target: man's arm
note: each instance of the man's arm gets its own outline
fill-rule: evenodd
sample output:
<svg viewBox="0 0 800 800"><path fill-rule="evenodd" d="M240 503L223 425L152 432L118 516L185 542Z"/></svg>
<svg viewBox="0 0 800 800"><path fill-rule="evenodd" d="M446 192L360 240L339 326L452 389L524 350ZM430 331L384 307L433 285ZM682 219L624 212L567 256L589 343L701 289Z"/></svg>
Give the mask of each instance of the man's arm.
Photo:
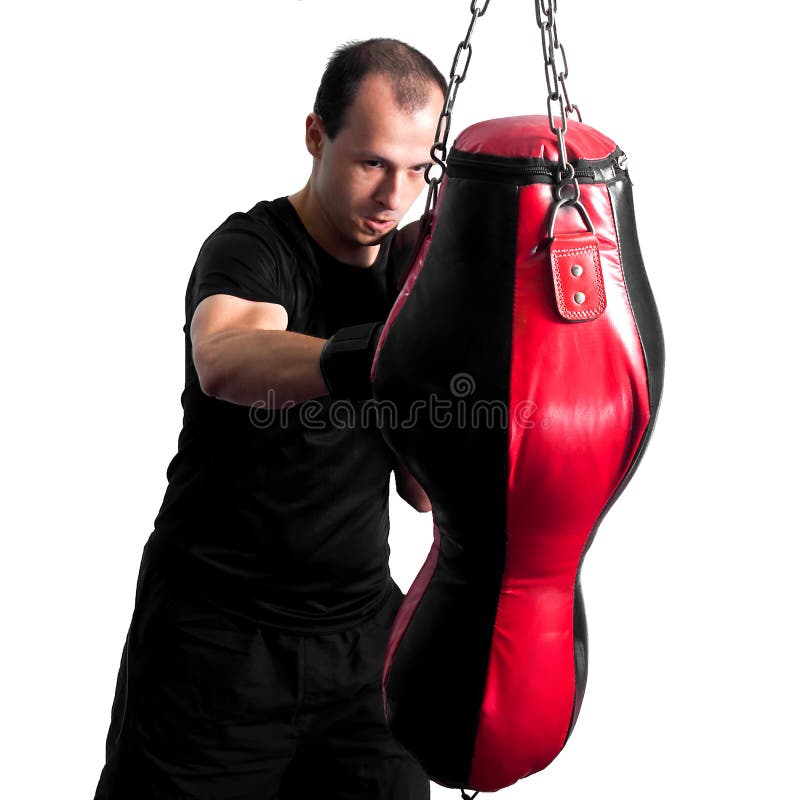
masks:
<svg viewBox="0 0 800 800"><path fill-rule="evenodd" d="M431 511L432 507L429 499L425 491L410 472L400 460L396 456L394 469L395 475L395 484L398 495L402 498L418 511L424 513Z"/></svg>
<svg viewBox="0 0 800 800"><path fill-rule="evenodd" d="M279 407L289 399L299 403L328 393L320 368L320 355L325 339L287 331L288 314L281 304L251 301L225 294L216 294L205 298L199 303L192 317L190 331L193 358L202 390L208 395L240 405L250 405L258 401L266 402L268 408Z"/></svg>

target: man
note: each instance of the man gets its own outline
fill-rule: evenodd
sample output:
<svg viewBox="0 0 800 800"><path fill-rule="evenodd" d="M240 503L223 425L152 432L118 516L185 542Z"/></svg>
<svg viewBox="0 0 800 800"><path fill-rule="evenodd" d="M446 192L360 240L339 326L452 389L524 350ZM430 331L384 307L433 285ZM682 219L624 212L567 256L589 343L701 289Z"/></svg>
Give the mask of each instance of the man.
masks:
<svg viewBox="0 0 800 800"><path fill-rule="evenodd" d="M424 491L398 461L374 424L354 413L343 426L334 406L345 401L355 410L369 394L369 371L381 325L394 301L401 254L390 251L397 224L421 191L446 87L444 77L424 55L397 40L375 39L339 48L328 64L306 125L306 145L313 159L310 179L300 191L231 216L203 243L186 292L186 384L182 397L184 420L176 454L167 469L168 489L143 554L132 621L123 653L97 800L306 800L313 797L418 800L429 797L429 781L420 767L387 732L380 693L380 673L389 630L403 596L388 571L388 481L394 469L398 493L421 512L431 509Z"/></svg>

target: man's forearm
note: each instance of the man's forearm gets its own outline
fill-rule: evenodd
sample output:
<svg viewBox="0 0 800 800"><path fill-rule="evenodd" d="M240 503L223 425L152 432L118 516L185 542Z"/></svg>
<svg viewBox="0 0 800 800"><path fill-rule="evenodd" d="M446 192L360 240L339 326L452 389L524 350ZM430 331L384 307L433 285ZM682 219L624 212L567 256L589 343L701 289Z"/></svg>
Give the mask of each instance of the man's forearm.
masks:
<svg viewBox="0 0 800 800"><path fill-rule="evenodd" d="M299 402L329 394L319 366L320 351L327 340L284 330L229 330L209 338L198 348L194 348L193 355L203 391L209 395L235 404L250 405L259 401L266 402L269 408L279 407L287 401Z"/></svg>

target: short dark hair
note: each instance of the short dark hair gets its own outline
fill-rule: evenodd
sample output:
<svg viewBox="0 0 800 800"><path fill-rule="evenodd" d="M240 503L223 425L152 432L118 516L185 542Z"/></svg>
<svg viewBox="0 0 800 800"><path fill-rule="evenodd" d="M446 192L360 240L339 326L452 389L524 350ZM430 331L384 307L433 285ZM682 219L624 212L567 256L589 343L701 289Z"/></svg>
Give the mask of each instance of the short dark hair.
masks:
<svg viewBox="0 0 800 800"><path fill-rule="evenodd" d="M344 125L345 116L357 93L362 80L369 74L379 74L387 76L392 82L396 101L403 110L410 112L418 110L424 106L429 96L431 83L438 85L445 96L448 85L446 79L429 58L411 46L399 40L387 38L374 38L367 40L347 43L339 47L330 58L322 77L315 99L314 111L322 119L327 137L333 140Z"/></svg>

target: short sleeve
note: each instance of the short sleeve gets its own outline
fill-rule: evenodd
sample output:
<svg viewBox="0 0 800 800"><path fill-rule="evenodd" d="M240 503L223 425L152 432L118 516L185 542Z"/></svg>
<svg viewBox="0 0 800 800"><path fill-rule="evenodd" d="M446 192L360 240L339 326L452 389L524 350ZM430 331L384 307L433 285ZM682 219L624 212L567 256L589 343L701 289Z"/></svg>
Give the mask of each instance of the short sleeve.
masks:
<svg viewBox="0 0 800 800"><path fill-rule="evenodd" d="M221 293L255 301L277 303L291 312L292 301L289 283L281 268L281 262L263 238L245 230L217 231L208 238L200 250L193 273L193 282L189 295L189 318L193 314L198 304L208 296Z"/></svg>

